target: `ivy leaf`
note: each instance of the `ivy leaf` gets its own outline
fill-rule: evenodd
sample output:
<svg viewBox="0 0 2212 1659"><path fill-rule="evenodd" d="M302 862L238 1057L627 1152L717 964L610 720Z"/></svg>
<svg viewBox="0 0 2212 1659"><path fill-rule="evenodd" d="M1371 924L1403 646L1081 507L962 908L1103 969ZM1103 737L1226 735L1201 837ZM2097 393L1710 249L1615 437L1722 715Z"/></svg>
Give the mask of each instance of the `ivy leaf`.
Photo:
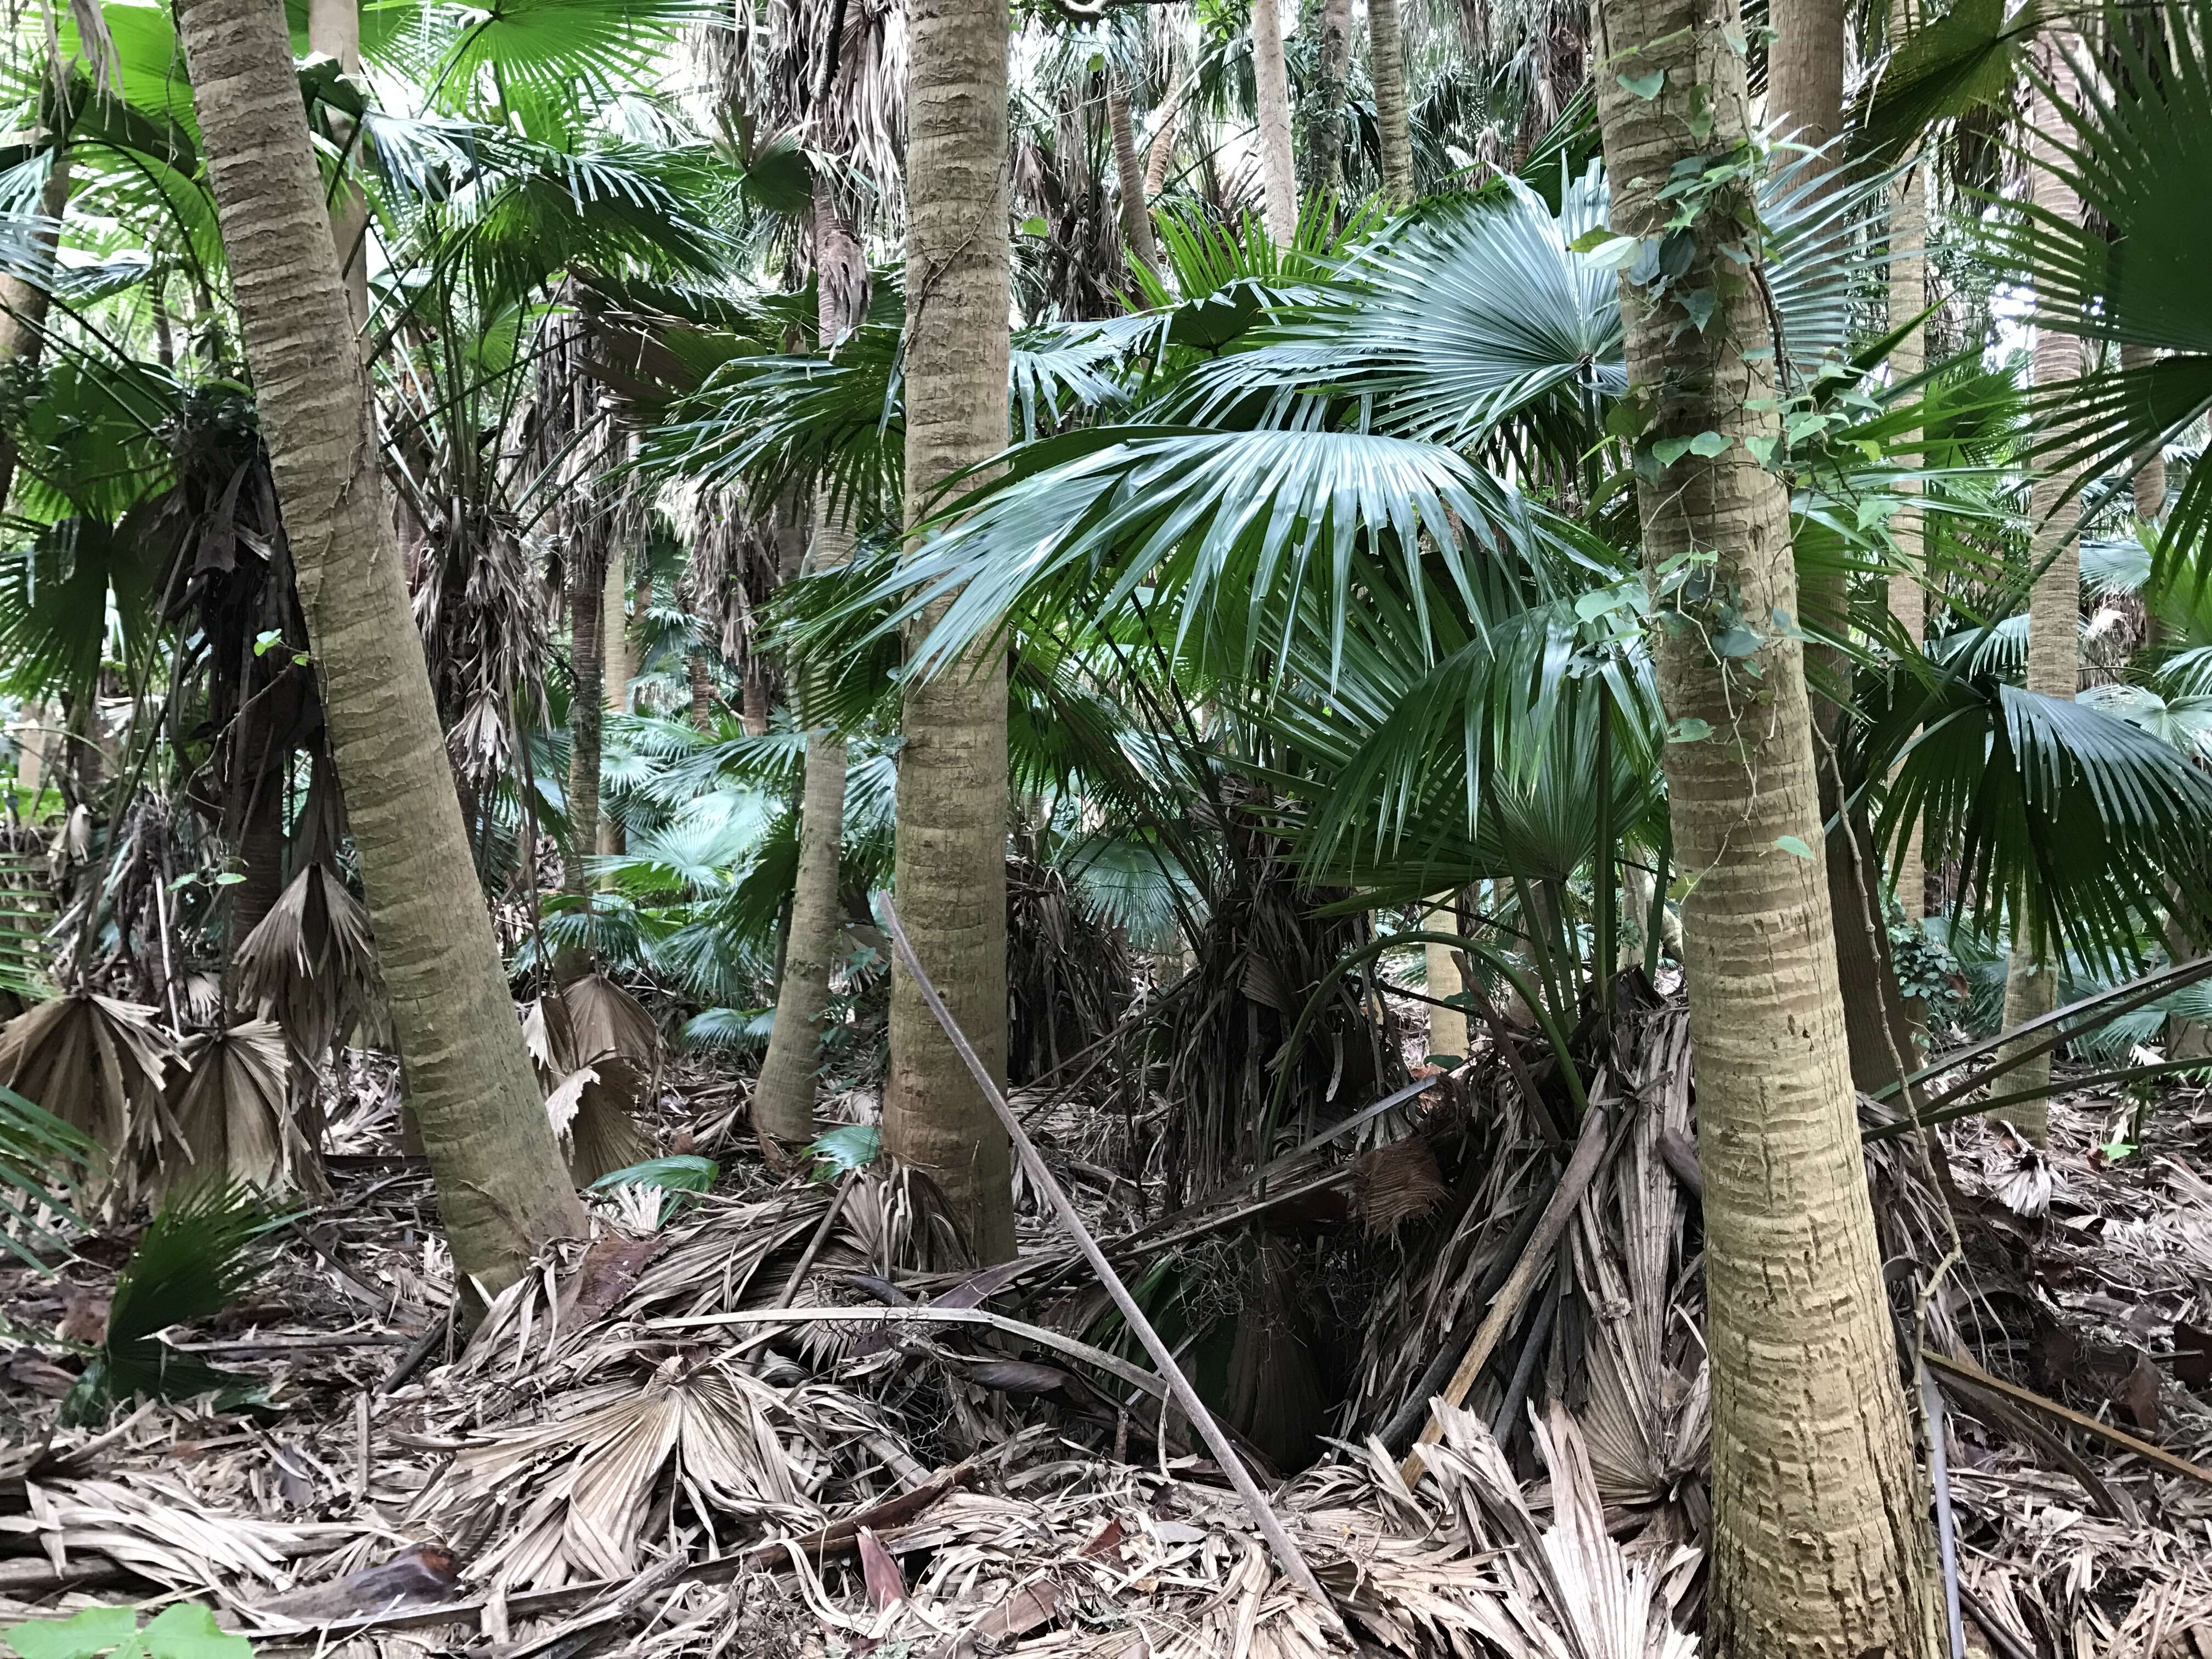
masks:
<svg viewBox="0 0 2212 1659"><path fill-rule="evenodd" d="M1672 743L1692 743L1705 740L1711 736L1712 727L1706 720L1694 717L1686 717L1675 722L1668 732L1668 742Z"/></svg>
<svg viewBox="0 0 2212 1659"><path fill-rule="evenodd" d="M137 1630L137 1612L131 1607L88 1607L68 1619L33 1620L15 1626L7 1633L8 1643L22 1659L88 1659L133 1639Z"/></svg>
<svg viewBox="0 0 2212 1659"><path fill-rule="evenodd" d="M148 1623L140 1636L151 1659L251 1659L252 1646L246 1638L217 1628L211 1610L204 1604L187 1602L167 1607Z"/></svg>
<svg viewBox="0 0 2212 1659"><path fill-rule="evenodd" d="M1729 447L1730 440L1717 431L1706 430L1698 434L1691 440L1690 446L1692 453L1705 458L1715 458L1725 453Z"/></svg>
<svg viewBox="0 0 2212 1659"><path fill-rule="evenodd" d="M1641 76L1620 75L1616 77L1619 84L1633 95L1646 101L1656 100L1664 86L1667 71L1662 68Z"/></svg>
<svg viewBox="0 0 2212 1659"><path fill-rule="evenodd" d="M1811 860L1814 856L1813 850L1802 838L1793 835L1784 835L1777 838L1774 844L1779 849L1802 860Z"/></svg>
<svg viewBox="0 0 2212 1659"><path fill-rule="evenodd" d="M1700 334L1705 331L1717 310L1718 301L1718 295L1711 289L1699 289L1683 293L1679 295L1680 304Z"/></svg>
<svg viewBox="0 0 2212 1659"><path fill-rule="evenodd" d="M1662 467L1670 467L1689 452L1694 441L1690 438L1670 438L1655 441L1650 447L1652 455Z"/></svg>
<svg viewBox="0 0 2212 1659"><path fill-rule="evenodd" d="M1712 647L1718 655L1731 659L1747 659L1755 654L1761 643L1759 635L1739 623L1723 630L1712 640Z"/></svg>

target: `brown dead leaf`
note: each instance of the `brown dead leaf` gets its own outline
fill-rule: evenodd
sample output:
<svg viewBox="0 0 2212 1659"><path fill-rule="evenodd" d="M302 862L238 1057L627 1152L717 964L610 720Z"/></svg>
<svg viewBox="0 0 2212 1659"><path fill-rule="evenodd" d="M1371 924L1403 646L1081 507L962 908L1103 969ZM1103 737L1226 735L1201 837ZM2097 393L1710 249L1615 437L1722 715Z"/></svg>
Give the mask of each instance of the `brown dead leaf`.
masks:
<svg viewBox="0 0 2212 1659"><path fill-rule="evenodd" d="M63 1340L95 1346L104 1341L111 1297L89 1287L70 1285L64 1287L64 1316L57 1328L57 1335Z"/></svg>
<svg viewBox="0 0 2212 1659"><path fill-rule="evenodd" d="M1033 1362L1016 1360L993 1360L975 1363L969 1367L969 1376L979 1385L1012 1395L1025 1396L1048 1395L1066 1389L1071 1381L1069 1374L1057 1367Z"/></svg>
<svg viewBox="0 0 2212 1659"><path fill-rule="evenodd" d="M858 1551L861 1562L865 1585L872 1606L878 1613L905 1598L908 1591L899 1565L871 1528L860 1528L857 1536Z"/></svg>
<svg viewBox="0 0 2212 1659"><path fill-rule="evenodd" d="M1091 1559L1110 1556L1118 1550L1127 1534L1119 1516L1109 1518L1079 1551L1080 1558Z"/></svg>
<svg viewBox="0 0 2212 1659"><path fill-rule="evenodd" d="M2212 1388L2212 1331L2178 1321L2173 1328L2173 1370L2179 1381L2186 1387L2197 1391Z"/></svg>
<svg viewBox="0 0 2212 1659"><path fill-rule="evenodd" d="M562 1296L559 1316L562 1329L574 1331L598 1320L621 1301L636 1282L662 1241L657 1237L635 1239L611 1233L595 1241L586 1252Z"/></svg>
<svg viewBox="0 0 2212 1659"><path fill-rule="evenodd" d="M2118 1400L2137 1427L2153 1432L2159 1427L2160 1415L2159 1397L2162 1372L2146 1353L2138 1352L2134 1366L2120 1386Z"/></svg>

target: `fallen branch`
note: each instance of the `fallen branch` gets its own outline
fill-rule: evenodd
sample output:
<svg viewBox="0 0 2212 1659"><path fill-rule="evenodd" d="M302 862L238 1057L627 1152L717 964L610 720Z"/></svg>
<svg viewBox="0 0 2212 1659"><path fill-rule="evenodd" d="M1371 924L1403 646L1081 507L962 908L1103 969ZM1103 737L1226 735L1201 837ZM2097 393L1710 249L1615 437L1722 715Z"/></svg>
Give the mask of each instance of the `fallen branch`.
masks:
<svg viewBox="0 0 2212 1659"><path fill-rule="evenodd" d="M1200 1432L1292 1583L1311 1598L1330 1626L1350 1645L1356 1646L1341 1617L1222 1429L1104 1255L1006 1102L1002 1091L955 1021L916 957L890 898L883 899L884 919L899 958L921 998L962 1059L1020 1154L1034 1187L1047 1198L1131 1329L1139 1337L1179 1407Z"/></svg>
<svg viewBox="0 0 2212 1659"><path fill-rule="evenodd" d="M2160 1468L2212 1486L2212 1470L2019 1385L1995 1376L1969 1359L1949 1357L1930 1350L1924 1355L1929 1366L2014 1402L2044 1413L2134 1454Z"/></svg>
<svg viewBox="0 0 2212 1659"><path fill-rule="evenodd" d="M1570 1162L1528 1243L1455 1370L1437 1398L1455 1407L1460 1406L1520 1309L1602 1162L1608 1146L1608 1120L1603 1110L1593 1105L1587 1112ZM1423 1448L1441 1439L1443 1431L1439 1414L1432 1404L1425 1427L1399 1468L1401 1475L1409 1488L1419 1480L1424 1460Z"/></svg>

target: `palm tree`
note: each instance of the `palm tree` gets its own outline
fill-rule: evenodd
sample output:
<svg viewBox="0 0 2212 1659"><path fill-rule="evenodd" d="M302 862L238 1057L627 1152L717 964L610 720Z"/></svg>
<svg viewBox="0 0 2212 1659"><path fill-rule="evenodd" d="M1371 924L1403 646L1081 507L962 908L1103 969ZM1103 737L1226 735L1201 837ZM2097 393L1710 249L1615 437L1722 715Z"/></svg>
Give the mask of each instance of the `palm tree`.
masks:
<svg viewBox="0 0 2212 1659"><path fill-rule="evenodd" d="M1006 235L1007 10L994 0L930 0L911 14L908 104L904 522L910 534L928 519L940 486L1003 448L1009 431L1010 289ZM985 1064L1003 1078L1006 1053L1006 672L1003 653L985 645L951 672L912 687L905 700L898 781L896 894L918 958ZM979 1261L999 1261L1013 1255L1011 1147L992 1110L905 975L895 973L883 1126L885 1151L938 1182Z"/></svg>
<svg viewBox="0 0 2212 1659"><path fill-rule="evenodd" d="M1351 18L1349 0L1319 0L1316 8L1317 82L1315 91L1315 112L1308 131L1309 172L1315 190L1331 198L1343 192L1344 102L1350 55Z"/></svg>
<svg viewBox="0 0 2212 1659"><path fill-rule="evenodd" d="M755 1132L773 1148L793 1150L813 1139L815 1081L842 920L839 888L848 762L846 742L830 723L809 711L810 664L791 664L793 701L806 737L799 855L771 1036L752 1100ZM867 313L867 268L849 211L827 168L816 173L811 225L817 283L818 337L824 352L834 349ZM851 502L840 510L824 490L817 496L811 570L830 572L849 563L854 544Z"/></svg>
<svg viewBox="0 0 2212 1659"><path fill-rule="evenodd" d="M1395 205L1410 205L1413 196L1412 148L1408 113L1405 57L1400 0L1369 0L1370 72L1374 86L1384 196Z"/></svg>
<svg viewBox="0 0 2212 1659"><path fill-rule="evenodd" d="M1675 209L1660 192L1686 167L1704 183L1682 276L1639 289L1624 274L1621 296L1630 386L1649 389L1638 493L1648 582L1666 623L1655 648L1667 714L1679 724L1665 753L1674 858L1692 886L1682 914L1705 1206L1713 1425L1712 1587L1708 1638L1717 1649L1931 1656L1939 1650L1940 1607L1862 1164L1822 849L1814 737L1801 647L1768 619L1799 614L1785 489L1746 446L1771 438L1777 422L1745 406L1767 392L1771 329L1752 285L1716 282L1740 256L1750 181L1726 160L1747 139L1746 70L1723 36L1736 22L1682 0L1613 0L1599 7L1598 110L1617 235L1656 238Z"/></svg>
<svg viewBox="0 0 2212 1659"><path fill-rule="evenodd" d="M1108 110L1123 228L1132 256L1146 269L1158 272L1160 255L1152 224L1146 170L1138 155L1127 77L1109 63L1106 71Z"/></svg>
<svg viewBox="0 0 2212 1659"><path fill-rule="evenodd" d="M1925 329L1915 321L1926 306L1926 224L1924 202L1932 158L1917 146L1906 156L1892 195L1889 222L1888 324L1892 331L1906 330L1890 350L1892 382L1903 386L1917 380L1926 368ZM1912 564L1924 561L1923 517L1917 505L1907 505L1893 519L1893 532L1906 566L1893 573L1887 585L1887 608L1903 637L1917 647L1924 641L1929 599ZM1926 909L1923 842L1917 831L1908 836L1896 854L1893 887L1908 922L1917 927ZM1894 52L1911 27L1911 0L1893 0L1889 21L1891 47ZM1899 436L1899 448L1909 452L1918 447L1920 434L1908 430ZM1922 490L1917 479L1900 480L1899 491L1917 500Z"/></svg>
<svg viewBox="0 0 2212 1659"><path fill-rule="evenodd" d="M457 1268L491 1289L514 1279L547 1240L582 1231L584 1217L555 1146L476 883L378 468L379 446L366 376L351 346L350 313L305 124L283 10L255 0L189 0L178 15L222 230L290 542L411 1105L433 1165Z"/></svg>
<svg viewBox="0 0 2212 1659"><path fill-rule="evenodd" d="M1250 40L1257 110L1256 145L1263 191L1264 222L1269 236L1279 245L1290 243L1295 234L1298 210L1287 72L1279 0L1252 0Z"/></svg>
<svg viewBox="0 0 2212 1659"><path fill-rule="evenodd" d="M2075 480L2059 466L2039 470L2031 495L2033 586L2030 591L2026 687L2032 693L2071 700L2079 690L2080 563ZM2064 171L2060 108L2073 105L2072 36L2062 30L2050 45L2030 123L2029 175L2031 201L2038 216L2069 221L2081 208ZM2007 981L2003 1024L2009 1028L2038 1018L2055 1008L2059 965L2030 941L2016 939ZM2081 343L2070 334L2047 326L2039 329L2033 352L2033 377L2038 388L2050 388L2080 378ZM2048 1139L2048 1104L2039 1098L2008 1109L2008 1114L2023 1135L2039 1146ZM2014 1079L2018 1089L2036 1089L2050 1082L2050 1057L2047 1053L2023 1062Z"/></svg>

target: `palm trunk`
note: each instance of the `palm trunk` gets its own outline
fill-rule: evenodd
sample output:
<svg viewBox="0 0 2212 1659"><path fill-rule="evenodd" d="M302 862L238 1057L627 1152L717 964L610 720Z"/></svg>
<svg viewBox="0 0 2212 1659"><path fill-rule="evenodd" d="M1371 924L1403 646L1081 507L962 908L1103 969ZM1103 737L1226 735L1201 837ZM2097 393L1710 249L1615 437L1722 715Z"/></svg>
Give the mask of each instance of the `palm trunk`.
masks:
<svg viewBox="0 0 2212 1659"><path fill-rule="evenodd" d="M632 675L628 625L625 563L618 546L609 545L604 561L599 615L602 644L602 675L601 702L605 715L627 713L629 684ZM612 814L599 809L594 813L597 829L594 848L602 857L619 856L624 850L622 829ZM601 756L604 752L605 725L602 718Z"/></svg>
<svg viewBox="0 0 2212 1659"><path fill-rule="evenodd" d="M917 0L910 13L906 352L905 523L916 524L941 481L995 454L1007 442L1010 295L1006 232L1008 14L1002 0ZM1003 1079L1007 1046L1006 956L1006 693L1003 651L981 647L906 696L896 798L896 895L918 957L985 1064ZM1007 1260L1014 1253L1009 1139L907 976L894 971L884 1130L885 1150L942 1188L979 1261Z"/></svg>
<svg viewBox="0 0 2212 1659"><path fill-rule="evenodd" d="M1928 168L1923 157L1918 159L1898 182L1892 198L1888 285L1889 322L1893 329L1902 326L1927 307L1924 194ZM1894 874L1894 890L1908 920L1916 923L1926 914L1925 866L1920 831L1917 825L1900 850ZM1893 574L1887 583L1887 605L1894 619L1917 647L1925 640L1928 598L1917 574L1909 570ZM1917 481L1899 485L1909 500L1891 521L1899 552L1907 562L1924 561L1924 518L1918 503L1922 490ZM1917 325L1891 351L1893 380L1907 381L1925 369L1925 344L1923 330ZM1901 36L1908 24L1908 0L1894 0L1892 36ZM1900 435L1899 445L1908 452L1917 446L1921 434L1910 431Z"/></svg>
<svg viewBox="0 0 2212 1659"><path fill-rule="evenodd" d="M570 627L573 684L569 721L571 744L567 789L571 854L564 867L564 889L574 894L587 890L583 860L598 847L603 730L604 639L602 613L605 552L598 544L594 528L572 538L566 574Z"/></svg>
<svg viewBox="0 0 2212 1659"><path fill-rule="evenodd" d="M1308 134L1309 172L1316 189L1332 199L1343 191L1343 107L1350 50L1351 0L1320 0L1319 16L1317 111Z"/></svg>
<svg viewBox="0 0 2212 1659"><path fill-rule="evenodd" d="M2031 591L2025 684L2028 691L2071 701L2079 689L2079 598L2078 501L2060 507L2072 479L2063 472L2039 475L2031 491L2031 568L2039 573ZM2063 220L2078 216L2080 205L2057 171L2063 161L2054 135L2064 130L2046 92L2038 89L2031 134L2030 186L2037 208ZM2058 973L2033 947L2016 940L2008 976L2003 1018L2007 1028L2039 1018L2056 1007ZM2033 380L2039 388L2074 378L2081 370L2080 343L2070 335L2039 329L2033 350ZM2048 1103L2039 1099L2008 1108L2005 1115L2032 1142L2043 1145L2048 1138ZM2069 33L2054 40L2044 68L2059 97L2072 101L2073 81L2064 47L2074 43ZM2009 1088L2025 1090L2045 1085L2051 1073L2048 1051L2023 1062L2012 1075Z"/></svg>
<svg viewBox="0 0 2212 1659"><path fill-rule="evenodd" d="M1287 247L1294 239L1298 212L1287 76L1279 0L1252 0L1250 30L1257 107L1257 145L1262 186L1265 229L1278 247Z"/></svg>
<svg viewBox="0 0 2212 1659"><path fill-rule="evenodd" d="M1425 945L1425 994L1436 1001L1428 1006L1428 1048L1431 1054L1466 1056L1468 1053L1468 1016L1463 1009L1436 1006L1459 994L1464 988L1456 954L1450 946L1431 940ZM1458 922L1451 896L1444 895L1433 917L1423 925L1435 931L1454 931Z"/></svg>
<svg viewBox="0 0 2212 1659"><path fill-rule="evenodd" d="M1124 234L1133 258L1156 274L1159 267L1159 252L1152 226L1145 176L1137 152L1133 120L1127 89L1119 73L1109 68L1107 85L1108 107Z"/></svg>
<svg viewBox="0 0 2212 1659"><path fill-rule="evenodd" d="M1718 457L1687 453L1638 486L1643 540L1656 599L1673 612L1656 648L1667 716L1709 724L1711 736L1666 748L1674 862L1692 884L1683 917L1706 1230L1713 1473L1709 1644L1718 1655L1887 1653L1893 1659L1933 1659L1941 1638L1922 1488L1914 1465L1859 1144L1821 844L1814 737L1801 646L1764 619L1798 611L1785 489L1742 446L1776 432L1776 417L1746 406L1771 393L1769 327L1753 284L1725 283L1752 217L1748 185L1737 184L1698 216L1690 268L1660 297L1621 282L1630 384L1656 410L1643 441L1716 432L1729 441ZM1595 52L1599 117L1616 232L1656 235L1673 210L1657 194L1680 164L1741 146L1748 124L1745 65L1728 40L1740 27L1735 7L1681 0L1601 0ZM1751 674L1711 652L1724 605L1764 634ZM1711 599L1674 600L1659 580L1694 550L1711 560ZM1718 289L1717 308L1701 331L1677 295ZM1692 139L1692 116L1712 122L1706 143ZM1626 82L1656 86L1647 99Z"/></svg>
<svg viewBox="0 0 2212 1659"><path fill-rule="evenodd" d="M422 1129L458 1273L495 1291L516 1278L548 1240L582 1233L586 1221L553 1140L473 871L378 465L377 429L367 378L351 346L350 317L304 120L283 9L276 0L181 0L177 15L261 420L268 444L403 1066L407 1096Z"/></svg>
<svg viewBox="0 0 2212 1659"><path fill-rule="evenodd" d="M343 276L356 335L366 327L368 317L367 239L368 215L364 194L358 184L348 182L329 203L330 225ZM359 0L308 0L307 27L310 52L335 58L349 75L358 76L361 70ZM336 128L342 141L346 135L347 122L338 116Z"/></svg>
<svg viewBox="0 0 2212 1659"><path fill-rule="evenodd" d="M815 1085L840 928L839 883L847 761L844 740L827 726L809 726L801 802L799 857L785 933L774 1024L751 1104L754 1129L765 1143L787 1152L813 1139ZM866 310L866 265L856 236L827 179L818 174L814 188L813 216L819 337L825 347L842 337ZM851 526L831 517L824 502L817 502L812 559L815 570L840 568L850 561L855 539ZM805 665L792 663L788 682L802 720L806 719Z"/></svg>
<svg viewBox="0 0 2212 1659"><path fill-rule="evenodd" d="M1167 94L1160 108L1159 123L1147 150L1144 178L1144 191L1147 204L1163 190L1174 156L1180 124L1183 93L1182 78L1179 71L1171 79Z"/></svg>
<svg viewBox="0 0 2212 1659"><path fill-rule="evenodd" d="M1397 207L1409 205L1413 198L1413 167L1400 0L1369 0L1370 69L1374 87L1384 196Z"/></svg>
<svg viewBox="0 0 2212 1659"><path fill-rule="evenodd" d="M2130 480L2136 515L2148 526L2161 526L2166 517L2167 489L2166 470L2163 446L2154 443L2139 451L2133 458L2134 468ZM2131 372L2148 368L2158 357L2154 347L2124 343L2119 348L2122 369Z"/></svg>
<svg viewBox="0 0 2212 1659"><path fill-rule="evenodd" d="M11 276L0 276L0 363L19 362L34 368L43 351L42 329L51 303L48 289ZM40 194L40 215L44 222L33 236L33 245L42 264L51 269L58 246L59 225L70 191L70 171L68 149L58 146ZM19 457L12 438L0 431L0 510L7 506Z"/></svg>

